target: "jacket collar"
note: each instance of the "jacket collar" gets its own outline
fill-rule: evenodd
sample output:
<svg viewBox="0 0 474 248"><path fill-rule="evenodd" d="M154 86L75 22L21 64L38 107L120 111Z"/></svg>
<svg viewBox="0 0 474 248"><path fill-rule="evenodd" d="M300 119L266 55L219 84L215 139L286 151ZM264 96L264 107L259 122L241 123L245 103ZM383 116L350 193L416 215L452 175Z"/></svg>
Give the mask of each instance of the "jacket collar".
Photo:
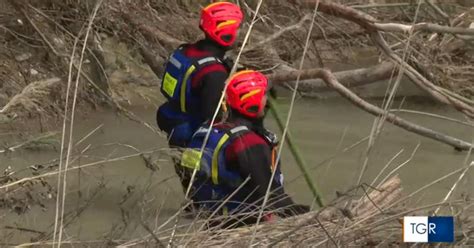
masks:
<svg viewBox="0 0 474 248"><path fill-rule="evenodd" d="M196 47L200 50L202 50L209 51L212 55L221 59L223 59L225 55L227 49L224 47L209 39L210 38L206 38L196 42Z"/></svg>
<svg viewBox="0 0 474 248"><path fill-rule="evenodd" d="M236 125L240 125L245 126L251 130L257 132L262 129L263 129L263 118L251 118L247 117L232 109L230 109L230 111L228 121Z"/></svg>

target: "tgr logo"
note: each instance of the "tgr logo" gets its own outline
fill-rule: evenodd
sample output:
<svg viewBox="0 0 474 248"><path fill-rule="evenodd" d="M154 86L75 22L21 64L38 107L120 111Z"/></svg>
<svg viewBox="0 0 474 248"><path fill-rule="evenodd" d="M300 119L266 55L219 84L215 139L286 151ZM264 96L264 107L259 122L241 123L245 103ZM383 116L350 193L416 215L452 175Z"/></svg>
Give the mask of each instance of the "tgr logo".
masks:
<svg viewBox="0 0 474 248"><path fill-rule="evenodd" d="M454 228L453 217L447 216L434 217L420 216L410 216L404 217L403 228L403 238L404 242L454 242Z"/></svg>

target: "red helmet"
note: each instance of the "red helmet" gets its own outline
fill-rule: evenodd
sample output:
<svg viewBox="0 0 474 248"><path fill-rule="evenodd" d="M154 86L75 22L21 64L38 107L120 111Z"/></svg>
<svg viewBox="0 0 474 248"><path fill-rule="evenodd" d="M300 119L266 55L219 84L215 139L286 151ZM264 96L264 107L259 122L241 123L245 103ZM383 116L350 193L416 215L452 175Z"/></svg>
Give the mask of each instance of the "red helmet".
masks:
<svg viewBox="0 0 474 248"><path fill-rule="evenodd" d="M262 73L251 70L245 70L235 74L231 77L226 90L226 100L228 105L243 115L253 118L257 117L264 109L264 104L262 100L265 95L268 84L267 78Z"/></svg>
<svg viewBox="0 0 474 248"><path fill-rule="evenodd" d="M200 27L208 36L219 44L223 46L229 46L233 44L236 38L238 30L243 18L243 14L238 6L232 3L228 2L217 2L209 5L202 10L201 15L200 23Z"/></svg>

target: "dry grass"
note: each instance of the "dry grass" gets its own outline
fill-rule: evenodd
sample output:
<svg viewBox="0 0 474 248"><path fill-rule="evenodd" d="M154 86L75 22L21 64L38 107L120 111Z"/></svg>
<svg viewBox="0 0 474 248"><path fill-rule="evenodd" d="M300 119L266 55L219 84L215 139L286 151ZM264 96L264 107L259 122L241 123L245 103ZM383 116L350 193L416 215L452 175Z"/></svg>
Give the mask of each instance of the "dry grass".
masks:
<svg viewBox="0 0 474 248"><path fill-rule="evenodd" d="M43 114L47 113L46 109L49 108L55 109L56 107L55 103L50 101L54 94L53 92L57 89L59 84L62 81L58 78L52 78L50 79L34 82L26 86L20 93L16 95L0 110L0 114L8 114L14 111L21 111L35 112Z"/></svg>

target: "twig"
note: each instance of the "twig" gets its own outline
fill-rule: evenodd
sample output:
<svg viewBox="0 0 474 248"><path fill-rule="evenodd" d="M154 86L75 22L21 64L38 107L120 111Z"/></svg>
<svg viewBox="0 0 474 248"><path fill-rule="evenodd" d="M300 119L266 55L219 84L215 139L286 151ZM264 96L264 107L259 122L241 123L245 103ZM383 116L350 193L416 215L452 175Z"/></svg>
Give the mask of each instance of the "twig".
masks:
<svg viewBox="0 0 474 248"><path fill-rule="evenodd" d="M141 222L142 227L150 234L155 241L158 248L159 247L165 247L165 246L156 235L150 228L146 223L145 224L143 220Z"/></svg>
<svg viewBox="0 0 474 248"><path fill-rule="evenodd" d="M431 113L418 111L405 109L391 109L390 112L410 113L412 114L423 115L431 117L449 121L460 124L470 127L474 127L474 124L466 122L456 119L445 116L440 115Z"/></svg>
<svg viewBox="0 0 474 248"><path fill-rule="evenodd" d="M285 141L288 130L289 125L292 114L297 93L298 86L300 79L300 73L298 75L293 93L287 118L285 125L285 128L282 135L281 144L279 145L275 163L278 164L281 158L281 154ZM309 46L309 43L317 14L319 6L319 0L316 0L313 7L313 13L308 33L306 39L304 49L301 58L299 66L299 70L302 70L306 56L307 51ZM270 191L274 177L276 173L276 170L273 170L269 183L267 187L265 195L255 226L249 245L252 246L258 226L263 215L263 212L269 198ZM319 196L315 195L315 199Z"/></svg>
<svg viewBox="0 0 474 248"><path fill-rule="evenodd" d="M16 181L5 184L0 186L0 190L4 189L23 183L31 181L42 178L53 176L58 174L75 170L89 167L103 164L113 162L120 161L131 158L140 156L143 154L152 153L157 151L160 149L155 149L147 151L118 157L110 159L106 159L101 161L98 161L81 165L69 168L66 170L49 172L36 176L25 178L20 179Z"/></svg>
<svg viewBox="0 0 474 248"><path fill-rule="evenodd" d="M426 3L439 15L445 19L445 20L448 25L450 24L450 19L449 15L444 12L441 8L434 3L433 2L432 0L426 0Z"/></svg>
<svg viewBox="0 0 474 248"><path fill-rule="evenodd" d="M55 136L55 135L59 133L52 132L52 133L41 134L40 136L30 139L19 144L13 145L15 146L8 147L2 150L0 150L0 154L3 153L14 152L19 149L32 143Z"/></svg>
<svg viewBox="0 0 474 248"><path fill-rule="evenodd" d="M305 180L311 191L319 207L324 207L324 202L323 197L318 188L316 184L311 177L308 167L299 150L297 146L294 142L293 136L287 126L284 125L282 117L280 115L278 105L275 100L269 97L267 102L270 106L270 110L276 121L280 131L285 132L286 129L286 138L288 145L299 168L303 175Z"/></svg>
<svg viewBox="0 0 474 248"><path fill-rule="evenodd" d="M378 179L383 173L391 164L398 156L404 152L404 149L402 149L392 157L378 174L374 179L370 185L372 185L373 186Z"/></svg>
<svg viewBox="0 0 474 248"><path fill-rule="evenodd" d="M16 227L5 225L7 226L4 226L5 229L9 229L22 231L27 232L38 234L44 234L44 232L35 230L28 228Z"/></svg>
<svg viewBox="0 0 474 248"><path fill-rule="evenodd" d="M72 79L72 72L73 64L77 46L79 40L79 36L76 36L74 42L73 47L69 64L69 68L67 85L66 90L65 109L62 130L61 144L60 151L59 166L58 170L62 172L64 149L65 145L66 131L66 125L68 117L69 99L70 90ZM60 199L61 194L59 194L59 190L61 189L61 184L62 174L59 172L57 180L57 187L58 193L56 199L55 220L54 225L53 238L53 242L57 241L56 240L56 236L59 220L59 214L60 212L59 207L60 203Z"/></svg>
<svg viewBox="0 0 474 248"><path fill-rule="evenodd" d="M81 55L79 61L78 71L76 79L72 105L71 112L71 119L69 133L68 147L67 151L65 165L64 165L66 173L64 173L62 185L62 199L60 219L59 223L58 246L56 247L60 248L62 239L63 227L63 219L65 208L66 191L67 181L67 172L69 164L70 156L72 151L73 143L73 135L75 115L75 111L77 100L79 85L84 57L85 52L89 35L92 28L92 25L98 11L102 3L102 0L97 1L91 16L90 16L82 48Z"/></svg>
<svg viewBox="0 0 474 248"><path fill-rule="evenodd" d="M407 164L412 160L416 153L420 145L421 144L417 144L417 145L414 149L410 157L405 161L398 166L389 173L387 175L385 178L383 178L377 186L377 187L381 187L382 184L386 182L385 181L389 179L390 177L391 176L401 168ZM375 183L375 179L374 182L372 183Z"/></svg>
<svg viewBox="0 0 474 248"><path fill-rule="evenodd" d="M470 165L466 167L457 180L453 185L444 198L442 202L446 202L454 191L460 182L464 177L466 175L470 168L474 166L474 161L471 161ZM465 164L467 164L472 152L472 147L466 155L465 162ZM435 210L434 215L436 215L440 209L440 207L439 207ZM474 142L474 139L473 140Z"/></svg>
<svg viewBox="0 0 474 248"><path fill-rule="evenodd" d="M246 48L246 50L250 50L255 49L263 45L267 45L287 32L297 29L298 29L302 28L303 24L307 21L311 20L311 16L309 15L305 15L298 23L285 27L281 29L277 32L269 36L255 44Z"/></svg>

